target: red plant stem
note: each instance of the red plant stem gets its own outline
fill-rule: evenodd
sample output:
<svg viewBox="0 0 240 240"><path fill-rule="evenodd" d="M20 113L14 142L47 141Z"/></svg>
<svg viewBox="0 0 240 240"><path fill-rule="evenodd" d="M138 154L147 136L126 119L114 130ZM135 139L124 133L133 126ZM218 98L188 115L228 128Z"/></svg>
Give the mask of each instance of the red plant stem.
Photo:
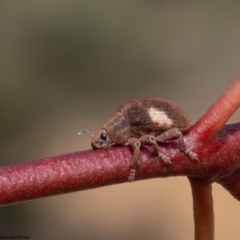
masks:
<svg viewBox="0 0 240 240"><path fill-rule="evenodd" d="M240 79L233 83L231 87L214 103L203 117L193 126L192 131L192 136L197 140L202 141L208 141L215 138L221 131L223 127L230 117L235 111L239 107L240 101ZM206 181L202 179L194 178L189 178L191 185L193 198L195 231L195 240L212 240L214 237L214 227L213 204L211 188L211 182ZM226 176L219 179L214 180L223 185L235 198L240 199L240 187L239 166L235 170ZM227 151L231 151L228 148ZM224 134L224 131L221 133Z"/></svg>
<svg viewBox="0 0 240 240"><path fill-rule="evenodd" d="M195 240L213 240L214 238L214 218L213 209L212 188L211 183L204 181L201 179L189 178L192 190L193 202L194 223L195 225Z"/></svg>
<svg viewBox="0 0 240 240"><path fill-rule="evenodd" d="M214 138L216 134L220 132L223 127L231 116L236 110L239 107L240 103L240 79L237 79L229 88L229 89L224 92L224 93L193 126L191 133L193 133L195 138L199 140L203 141L207 139Z"/></svg>
<svg viewBox="0 0 240 240"><path fill-rule="evenodd" d="M231 193L231 195L235 197L236 199L240 200L240 168L237 168L234 172L224 177L217 180L216 182L220 184Z"/></svg>
<svg viewBox="0 0 240 240"><path fill-rule="evenodd" d="M4 205L37 198L87 189L126 182L129 174L129 165L132 154L132 150L128 147L122 147L118 146L109 149L91 150L73 153L41 160L34 161L10 166L4 166L0 168L0 205ZM185 141L189 148L194 149L197 153L199 157L199 161L195 161L191 160L179 151L177 143L173 142L163 144L164 148L159 148L161 152L171 157L173 164L167 165L152 154L152 149L147 147L141 148L140 158L136 175L136 180L158 177L181 176L190 176L208 179L210 181L216 181L225 177L231 172L235 171L240 166L240 150L239 146L240 138L240 123L229 125L225 127L223 133L216 138L210 141L200 142L196 142L189 136L185 136Z"/></svg>

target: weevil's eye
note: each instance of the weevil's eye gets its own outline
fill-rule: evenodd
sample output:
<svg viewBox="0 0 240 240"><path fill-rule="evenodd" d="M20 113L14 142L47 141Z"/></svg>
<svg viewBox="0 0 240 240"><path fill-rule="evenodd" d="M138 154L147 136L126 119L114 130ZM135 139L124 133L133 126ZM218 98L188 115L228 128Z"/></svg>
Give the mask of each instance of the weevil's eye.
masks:
<svg viewBox="0 0 240 240"><path fill-rule="evenodd" d="M101 137L101 139L105 141L107 138L107 137L106 133L102 133L100 137Z"/></svg>

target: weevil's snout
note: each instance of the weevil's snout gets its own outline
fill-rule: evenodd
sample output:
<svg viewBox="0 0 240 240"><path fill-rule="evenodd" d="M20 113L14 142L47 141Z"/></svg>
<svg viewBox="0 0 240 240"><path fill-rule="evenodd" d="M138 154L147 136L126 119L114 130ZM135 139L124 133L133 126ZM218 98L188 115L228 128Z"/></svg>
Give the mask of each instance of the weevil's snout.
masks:
<svg viewBox="0 0 240 240"><path fill-rule="evenodd" d="M91 145L92 149L97 149L97 148L92 141Z"/></svg>
<svg viewBox="0 0 240 240"><path fill-rule="evenodd" d="M100 130L95 136L92 141L91 145L93 149L100 148L109 148L111 146L111 142L105 130Z"/></svg>

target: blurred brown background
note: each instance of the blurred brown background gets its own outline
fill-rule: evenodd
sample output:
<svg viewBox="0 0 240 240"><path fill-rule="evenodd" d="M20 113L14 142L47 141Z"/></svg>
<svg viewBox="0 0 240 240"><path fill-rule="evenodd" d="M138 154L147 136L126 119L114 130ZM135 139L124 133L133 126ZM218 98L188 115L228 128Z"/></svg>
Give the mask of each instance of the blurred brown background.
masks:
<svg viewBox="0 0 240 240"><path fill-rule="evenodd" d="M151 0L79 1L13 1L1 0L0 5L0 99L1 149L0 153L1 165L12 164L86 149L90 147L90 136L77 137L77 132L85 128L95 132L109 119L119 105L129 99L140 97L153 96L167 98L176 102L185 109L194 123L240 74L240 1L180 1L155 1ZM124 184L42 199L0 208L0 235L28 235L32 239L91 239L118 240L193 239L192 202L190 188L186 177L177 178L157 179ZM219 185L213 184L213 190L215 206L216 239L239 239L240 235L239 224L240 204ZM231 118L230 122L240 121L240 114L238 112Z"/></svg>

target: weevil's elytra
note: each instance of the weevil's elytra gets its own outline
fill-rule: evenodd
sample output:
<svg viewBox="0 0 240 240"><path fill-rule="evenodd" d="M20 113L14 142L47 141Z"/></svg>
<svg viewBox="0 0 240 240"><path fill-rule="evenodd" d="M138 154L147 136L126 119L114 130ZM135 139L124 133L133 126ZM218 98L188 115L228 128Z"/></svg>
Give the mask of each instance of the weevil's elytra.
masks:
<svg viewBox="0 0 240 240"><path fill-rule="evenodd" d="M153 122L158 124L160 127L164 125L166 125L166 127L170 127L173 123L173 120L169 118L165 112L153 107L151 107L148 111L148 113Z"/></svg>
<svg viewBox="0 0 240 240"><path fill-rule="evenodd" d="M109 121L105 124L94 137L89 131L85 130L78 134L82 134L84 131L92 135L92 148L108 148L115 144L130 145L134 150L133 156L130 165L131 167L128 179L130 181L134 181L137 164L139 156L140 146L145 144L152 145L154 154L163 160L167 164L171 164L171 159L158 151L158 142L163 142L174 139L177 139L179 143L179 149L192 159L197 160L197 154L186 148L183 138L183 133L187 132L191 127L191 123L189 118L181 108L176 104L168 100L157 98L142 98L144 99L129 100L117 109L117 111Z"/></svg>

